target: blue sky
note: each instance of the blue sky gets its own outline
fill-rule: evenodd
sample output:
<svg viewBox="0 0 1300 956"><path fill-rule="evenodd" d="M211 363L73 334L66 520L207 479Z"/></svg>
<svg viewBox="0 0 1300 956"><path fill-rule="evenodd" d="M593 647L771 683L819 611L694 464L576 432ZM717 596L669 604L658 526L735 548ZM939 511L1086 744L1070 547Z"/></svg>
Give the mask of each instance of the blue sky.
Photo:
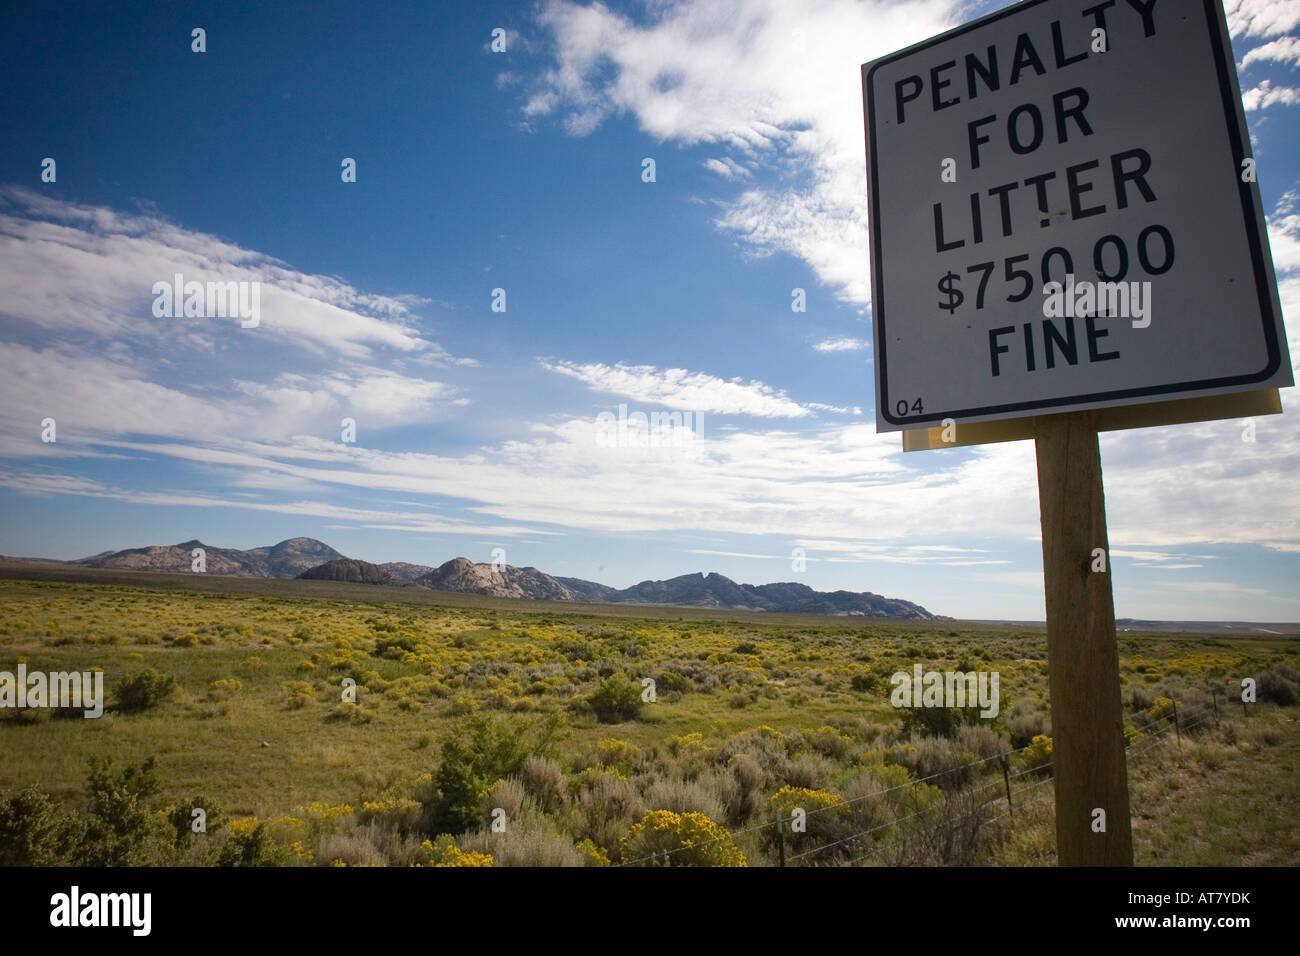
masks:
<svg viewBox="0 0 1300 956"><path fill-rule="evenodd" d="M0 553L62 558L197 537L214 546L251 547L306 534L362 559L438 564L458 554L486 562L500 546L511 564L618 585L701 570L752 583L797 579L819 589L875 590L957 617L1042 619L1043 603L1034 452L1030 442L908 454L875 430L860 64L1001 6L948 0L715 0L595 5L560 1L535 4L68 4L7 9L0 38L9 85L0 115ZM1300 420L1291 412L1258 420L1253 444L1234 420L1102 435L1117 615L1122 617L1300 621ZM1294 360L1299 354L1300 190L1300 2L1226 0ZM261 282L260 325L244 329L237 317L155 318L153 285L179 272L188 280ZM657 448L610 440L598 415L689 411L695 427ZM206 29L206 53L191 52L192 28ZM357 182L341 182L341 162L356 159ZM56 159L56 182L41 181L43 158ZM41 442L43 419L56 420L56 442ZM342 442L342 419L356 420L356 442ZM792 312L792 289L805 290L806 312ZM505 52L490 49L496 28L505 30ZM505 289L505 311L493 311L493 289Z"/></svg>

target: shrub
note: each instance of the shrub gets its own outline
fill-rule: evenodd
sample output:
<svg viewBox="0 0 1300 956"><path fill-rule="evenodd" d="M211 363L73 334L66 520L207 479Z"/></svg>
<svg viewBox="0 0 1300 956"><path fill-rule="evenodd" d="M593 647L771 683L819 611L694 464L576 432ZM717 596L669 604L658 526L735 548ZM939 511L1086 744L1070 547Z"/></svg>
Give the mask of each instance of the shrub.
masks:
<svg viewBox="0 0 1300 956"><path fill-rule="evenodd" d="M197 819L194 814L195 809L203 810L203 833L213 833L222 826L222 815L220 809L211 801L203 797L194 797L173 809L168 816L168 821L174 830L175 836L174 846L179 850L187 846L195 832L193 827Z"/></svg>
<svg viewBox="0 0 1300 956"><path fill-rule="evenodd" d="M680 814L664 810L652 810L628 832L620 844L623 865L666 866L748 866L745 858L727 830L707 817L697 813Z"/></svg>
<svg viewBox="0 0 1300 956"><path fill-rule="evenodd" d="M600 722L611 723L639 718L642 705L640 686L621 675L611 675L600 682L596 690L586 699L586 704Z"/></svg>
<svg viewBox="0 0 1300 956"><path fill-rule="evenodd" d="M977 725L981 722L979 705L964 708L948 707L901 707L902 726L904 733L911 735L952 738L963 724Z"/></svg>
<svg viewBox="0 0 1300 956"><path fill-rule="evenodd" d="M854 832L871 831L867 834L872 840L880 839L891 817L886 784L875 774L869 771L852 779L840 788L840 794L845 803L847 813Z"/></svg>
<svg viewBox="0 0 1300 956"><path fill-rule="evenodd" d="M554 645L555 650L570 661L593 661L598 655L598 651L595 645L585 641L563 641Z"/></svg>
<svg viewBox="0 0 1300 956"><path fill-rule="evenodd" d="M139 673L124 679L117 688L118 709L125 713L141 712L159 704L173 693L177 685L177 680L173 676L159 673L151 669L147 669Z"/></svg>
<svg viewBox="0 0 1300 956"><path fill-rule="evenodd" d="M909 743L889 748L885 756L886 762L904 766L915 780L925 780L933 785L949 791L960 789L970 782L975 768L970 765L979 759L974 753L962 750L956 743L944 739L928 738L918 738Z"/></svg>
<svg viewBox="0 0 1300 956"><path fill-rule="evenodd" d="M298 857L286 846L280 844L271 838L264 823L257 823L249 831L233 833L217 853L215 865L223 867L279 867L291 865L298 861Z"/></svg>
<svg viewBox="0 0 1300 956"><path fill-rule="evenodd" d="M525 789L518 779L512 777L497 780L483 796L480 804L481 820L491 820L496 809L503 810L507 821L512 821L521 816L524 811L533 809Z"/></svg>
<svg viewBox="0 0 1300 956"><path fill-rule="evenodd" d="M1045 717L1041 711L1029 711L1024 713L1015 714L1008 723L1008 728L1010 735L1012 748L1018 750L1030 745L1033 740L1044 733L1045 727Z"/></svg>
<svg viewBox="0 0 1300 956"><path fill-rule="evenodd" d="M539 724L524 724L521 718L476 714L461 722L443 743L441 750L442 760L434 779L437 794L425 810L435 833L459 833L470 829L480 822L480 799L497 780L518 774L527 757L547 746L560 729L558 721L551 719ZM536 738L531 745L528 738Z"/></svg>
<svg viewBox="0 0 1300 956"><path fill-rule="evenodd" d="M1001 738L990 727L967 725L959 728L956 737L956 744L960 749L974 754L978 758L988 760L1006 752L1007 748Z"/></svg>
<svg viewBox="0 0 1300 956"><path fill-rule="evenodd" d="M467 715L476 712L479 708L478 701L474 699L471 695L464 693L456 695L449 707L449 711L452 715L459 716Z"/></svg>
<svg viewBox="0 0 1300 956"><path fill-rule="evenodd" d="M611 738L604 738L598 741L594 761L605 766L614 768L624 775L630 774L642 764L645 756L644 752L639 746L622 740Z"/></svg>
<svg viewBox="0 0 1300 956"><path fill-rule="evenodd" d="M856 745L854 739L840 733L833 727L825 726L819 728L803 732L803 736L806 741L813 749L827 757L842 760L846 760Z"/></svg>
<svg viewBox="0 0 1300 956"><path fill-rule="evenodd" d="M578 806L590 816L608 819L620 818L630 822L640 818L645 812L644 799L625 777L607 770L588 772L578 798Z"/></svg>
<svg viewBox="0 0 1300 956"><path fill-rule="evenodd" d="M836 769L832 762L818 754L803 754L789 763L783 779L793 786L814 789L822 787L830 780Z"/></svg>
<svg viewBox="0 0 1300 956"><path fill-rule="evenodd" d="M577 844L577 848L584 856L584 866L593 867L607 867L611 865L609 856L605 849L597 845L591 839L584 839Z"/></svg>
<svg viewBox="0 0 1300 956"><path fill-rule="evenodd" d="M463 837L459 841L465 850L491 856L497 866L510 867L579 867L587 865L587 855L567 838L555 831L549 822L536 817L516 821L512 820L502 832L481 830Z"/></svg>
<svg viewBox="0 0 1300 956"><path fill-rule="evenodd" d="M1024 771L1042 770L1049 773L1052 760L1052 737L1044 735L1035 735L1030 745L1020 756L1020 762Z"/></svg>
<svg viewBox="0 0 1300 956"><path fill-rule="evenodd" d="M1271 702L1281 706L1293 706L1300 697L1300 689L1295 680L1296 672L1287 667L1276 666L1260 673L1257 678L1257 699L1262 702Z"/></svg>
<svg viewBox="0 0 1300 956"><path fill-rule="evenodd" d="M357 816L362 824L373 823L386 830L398 833L408 833L414 831L418 825L422 807L419 802L411 799L397 797L387 792L381 799L374 801L364 801Z"/></svg>
<svg viewBox="0 0 1300 956"><path fill-rule="evenodd" d="M701 782L676 779L656 781L645 790L645 803L651 810L669 810L679 813L698 813L713 819L723 819L725 812L722 802L717 795Z"/></svg>
<svg viewBox="0 0 1300 956"><path fill-rule="evenodd" d="M1145 711L1151 707L1154 702L1154 695L1146 688L1139 686L1133 686L1128 693L1128 703L1129 709L1133 712Z"/></svg>
<svg viewBox="0 0 1300 956"><path fill-rule="evenodd" d="M733 825L739 825L757 810L761 797L761 792L767 781L767 776L755 759L744 753L732 756L725 769L716 770L701 779L701 783L717 795L725 809L727 822Z"/></svg>
<svg viewBox="0 0 1300 956"><path fill-rule="evenodd" d="M467 852L461 849L450 835L443 834L435 841L425 840L421 845L421 850L426 854L427 862L422 865L432 867L491 867L496 865L492 855L475 852Z"/></svg>
<svg viewBox="0 0 1300 956"><path fill-rule="evenodd" d="M546 758L534 755L525 759L520 769L520 778L525 790L543 812L554 812L563 804L565 796L565 779L563 771L555 762Z"/></svg>
<svg viewBox="0 0 1300 956"><path fill-rule="evenodd" d="M770 806L781 813L787 849L802 850L837 841L849 835L849 812L844 800L838 795L824 790L785 786L770 797ZM774 845L777 839L776 830L773 826L763 832L769 845ZM803 828L802 832L795 829L796 824Z"/></svg>
<svg viewBox="0 0 1300 956"><path fill-rule="evenodd" d="M243 686L241 681L231 678L225 678L210 682L208 693L209 698L214 701L226 700L235 695Z"/></svg>
<svg viewBox="0 0 1300 956"><path fill-rule="evenodd" d="M769 781L777 780L786 781L790 768L790 762L784 743L784 737L770 728L760 728L755 731L748 731L734 735L723 742L717 753L717 761L725 764L738 754L747 754L762 768Z"/></svg>
<svg viewBox="0 0 1300 956"><path fill-rule="evenodd" d="M50 799L48 794L33 788L5 797L0 797L0 867L69 865L76 862L74 853L82 839L82 827L77 818Z"/></svg>
<svg viewBox="0 0 1300 956"><path fill-rule="evenodd" d="M374 711L358 703L347 701L341 701L334 706L326 717L326 720L335 721L346 721L357 724L371 723L378 716Z"/></svg>
<svg viewBox="0 0 1300 956"><path fill-rule="evenodd" d="M307 681L299 680L282 682L281 687L285 694L285 701L289 707L297 709L313 702L315 695L313 685Z"/></svg>
<svg viewBox="0 0 1300 956"><path fill-rule="evenodd" d="M85 788L89 799L89 813L79 863L90 866L119 866L140 865L148 861L148 849L159 834L155 830L155 819L148 804L158 789L155 759L151 756L139 765L127 765L119 775L111 773L111 762L89 758L90 770Z"/></svg>
<svg viewBox="0 0 1300 956"><path fill-rule="evenodd" d="M694 682L689 676L672 671L663 671L656 679L657 688L665 694L674 692L685 693L694 689Z"/></svg>
<svg viewBox="0 0 1300 956"><path fill-rule="evenodd" d="M1157 698L1151 707L1147 710L1146 714L1147 722L1153 722L1168 717L1172 717L1175 709L1175 705L1173 700L1167 697L1162 696Z"/></svg>
<svg viewBox="0 0 1300 956"><path fill-rule="evenodd" d="M852 676L850 680L850 689L856 692L869 693L876 691L881 682L881 678L877 675L870 672L860 672Z"/></svg>

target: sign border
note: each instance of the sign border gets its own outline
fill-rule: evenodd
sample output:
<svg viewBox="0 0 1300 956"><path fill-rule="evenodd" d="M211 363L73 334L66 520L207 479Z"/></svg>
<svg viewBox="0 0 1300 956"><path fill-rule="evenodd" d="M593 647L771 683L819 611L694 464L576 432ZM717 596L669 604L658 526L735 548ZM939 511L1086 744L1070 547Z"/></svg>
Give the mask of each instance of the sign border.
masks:
<svg viewBox="0 0 1300 956"><path fill-rule="evenodd" d="M1045 399L896 417L889 406L886 356L887 340L883 302L883 272L880 261L882 250L878 212L880 207L875 117L876 112L872 75L881 67L1004 18L1030 9L1048 0L1026 0L862 65L864 112L868 143L869 213L871 221L872 317L876 352L877 414L891 424L906 427L953 418L1021 413L1049 409L1067 410L1080 404L1217 388L1245 388L1265 381L1276 373L1282 362L1276 329L1282 324L1280 308L1274 297L1276 286L1262 213L1262 200L1257 204L1258 183L1237 182L1261 308L1268 359L1264 369L1257 373ZM1243 159L1250 155L1243 150L1244 112L1234 64L1230 72L1225 61L1225 49L1232 50L1220 0L1202 0L1218 77L1231 148Z"/></svg>

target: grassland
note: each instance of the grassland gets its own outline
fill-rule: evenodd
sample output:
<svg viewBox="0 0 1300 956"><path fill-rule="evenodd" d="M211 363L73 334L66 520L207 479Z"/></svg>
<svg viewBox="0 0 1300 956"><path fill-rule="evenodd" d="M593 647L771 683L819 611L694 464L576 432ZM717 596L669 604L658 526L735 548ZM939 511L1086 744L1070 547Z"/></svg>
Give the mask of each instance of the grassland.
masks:
<svg viewBox="0 0 1300 956"><path fill-rule="evenodd" d="M53 832L100 806L85 790L90 759L108 757L116 771L156 757L157 793L140 794L142 848L116 862L214 862L219 847L237 847L224 860L305 864L481 862L579 865L628 862L679 843L689 825L758 866L775 860L772 808L820 808L786 849L806 863L1052 863L1049 782L1011 825L988 800L1003 779L995 755L1009 750L1017 784L1042 783L1050 759L1044 634L1029 628L517 602L359 585L36 569L0 581L0 670L103 670L111 708L98 720L51 718L48 711L8 712L0 722L0 793L11 801L7 819L0 804L0 839L19 826L14 795L33 789L52 797ZM1300 746L1291 702L1300 648L1293 638L1123 633L1120 642L1140 861L1165 863L1298 862L1296 798ZM1002 685L999 716L933 732L903 721L889 702L889 675L919 663L927 670L997 671ZM167 842L167 813L195 801L219 808L222 825L200 839ZM173 691L140 713L115 708L121 684L147 670L176 679ZM1268 674L1250 716L1222 711L1229 679ZM1167 730L1164 700L1177 701L1186 738L1181 753L1151 736ZM670 861L728 862L691 851ZM73 839L55 858L71 863L79 851ZM646 678L655 681L655 700L641 700ZM345 700L345 680L355 681L355 702Z"/></svg>

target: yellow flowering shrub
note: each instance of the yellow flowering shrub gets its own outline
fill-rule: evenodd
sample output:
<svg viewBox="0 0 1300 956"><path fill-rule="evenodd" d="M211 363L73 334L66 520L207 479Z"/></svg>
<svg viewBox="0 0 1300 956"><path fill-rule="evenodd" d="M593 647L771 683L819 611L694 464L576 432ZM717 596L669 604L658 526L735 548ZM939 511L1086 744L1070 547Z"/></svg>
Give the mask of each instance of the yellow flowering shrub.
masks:
<svg viewBox="0 0 1300 956"><path fill-rule="evenodd" d="M285 699L288 706L296 709L312 703L315 698L315 690L311 683L301 680L282 682L281 687L285 693Z"/></svg>
<svg viewBox="0 0 1300 956"><path fill-rule="evenodd" d="M462 850L457 846L453 837L444 833L434 841L426 840L422 842L421 849L426 856L427 863L417 865L432 867L492 867L496 865L493 857L489 854Z"/></svg>
<svg viewBox="0 0 1300 956"><path fill-rule="evenodd" d="M1157 697L1152 706L1147 712L1147 717L1148 721L1153 721L1172 716L1175 708L1174 701L1167 697Z"/></svg>
<svg viewBox="0 0 1300 956"><path fill-rule="evenodd" d="M400 830L409 830L414 828L418 820L422 806L420 802L412 799L401 798L388 794L377 801L364 801L358 815L360 824L375 822L385 822Z"/></svg>
<svg viewBox="0 0 1300 956"><path fill-rule="evenodd" d="M240 818L232 820L228 823L227 828L230 833L235 836L244 836L250 834L257 827L259 822L258 818L254 816Z"/></svg>
<svg viewBox="0 0 1300 956"><path fill-rule="evenodd" d="M619 739L603 738L598 741L596 751L597 760L604 766L616 768L624 775L628 774L643 755L644 751L637 745Z"/></svg>
<svg viewBox="0 0 1300 956"><path fill-rule="evenodd" d="M243 687L242 682L236 679L225 678L212 681L209 686L208 695L211 700L222 700L230 698Z"/></svg>
<svg viewBox="0 0 1300 956"><path fill-rule="evenodd" d="M1026 770L1030 770L1043 767L1051 762L1053 749L1051 736L1039 734L1033 736L1030 746L1024 750L1020 757L1022 767Z"/></svg>
<svg viewBox="0 0 1300 956"><path fill-rule="evenodd" d="M770 797L770 805L781 813L787 847L801 847L833 841L845 836L849 808L841 796L828 791L784 786ZM773 844L777 840L775 827L764 830L766 839Z"/></svg>
<svg viewBox="0 0 1300 956"><path fill-rule="evenodd" d="M620 843L621 857L625 865L658 866L748 866L747 861L727 830L702 813L677 813L665 810L652 810L623 837Z"/></svg>
<svg viewBox="0 0 1300 956"><path fill-rule="evenodd" d="M584 866L591 867L606 867L611 865L608 853L590 839L584 839L577 844L577 848L584 854Z"/></svg>

